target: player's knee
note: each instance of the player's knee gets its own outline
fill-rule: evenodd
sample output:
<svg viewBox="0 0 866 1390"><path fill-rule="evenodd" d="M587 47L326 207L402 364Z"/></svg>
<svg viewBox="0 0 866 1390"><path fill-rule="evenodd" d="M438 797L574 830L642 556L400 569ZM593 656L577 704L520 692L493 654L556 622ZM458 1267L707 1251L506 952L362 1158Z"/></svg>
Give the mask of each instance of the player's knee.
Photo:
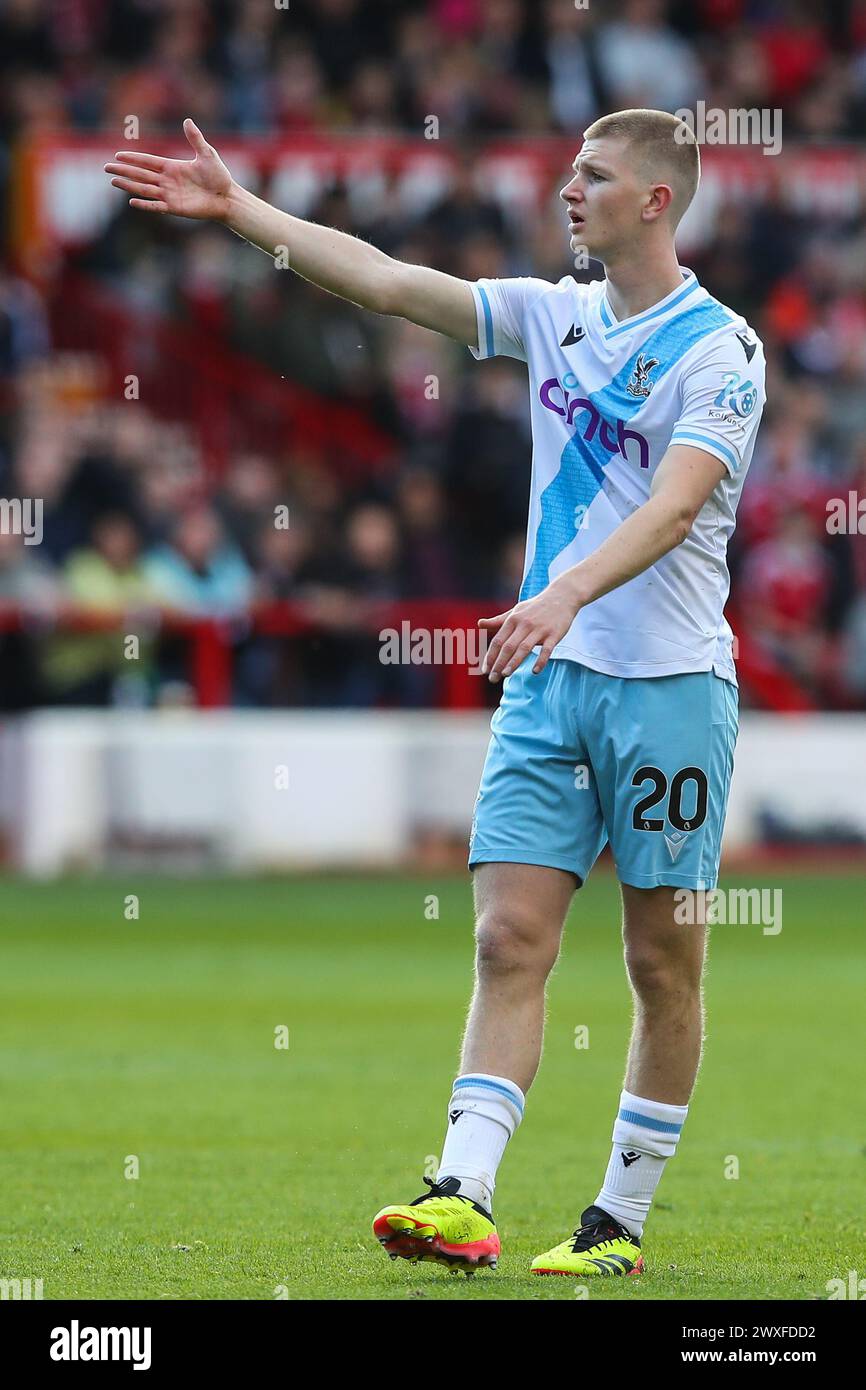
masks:
<svg viewBox="0 0 866 1390"><path fill-rule="evenodd" d="M522 913L513 909L486 910L479 916L476 926L476 962L479 975L504 974L515 972L529 972L547 975L555 962L558 948L551 940L549 924L538 920L534 915Z"/></svg>
<svg viewBox="0 0 866 1390"><path fill-rule="evenodd" d="M625 958L628 975L633 989L639 1000L646 1006L659 1005L699 989L700 981L690 966L675 954L641 944L627 949Z"/></svg>

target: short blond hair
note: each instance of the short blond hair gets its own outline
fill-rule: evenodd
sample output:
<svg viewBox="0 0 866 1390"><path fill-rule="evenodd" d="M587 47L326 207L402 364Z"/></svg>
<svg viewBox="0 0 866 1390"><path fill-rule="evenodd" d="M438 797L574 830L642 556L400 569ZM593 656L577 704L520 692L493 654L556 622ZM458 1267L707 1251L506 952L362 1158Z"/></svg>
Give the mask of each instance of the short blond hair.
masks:
<svg viewBox="0 0 866 1390"><path fill-rule="evenodd" d="M660 110L636 108L612 113L598 119L584 131L584 139L618 138L627 142L632 149L639 172L649 180L668 183L673 192L672 211L675 224L679 222L692 200L698 187L701 172L699 146L694 134L687 123L673 114Z"/></svg>

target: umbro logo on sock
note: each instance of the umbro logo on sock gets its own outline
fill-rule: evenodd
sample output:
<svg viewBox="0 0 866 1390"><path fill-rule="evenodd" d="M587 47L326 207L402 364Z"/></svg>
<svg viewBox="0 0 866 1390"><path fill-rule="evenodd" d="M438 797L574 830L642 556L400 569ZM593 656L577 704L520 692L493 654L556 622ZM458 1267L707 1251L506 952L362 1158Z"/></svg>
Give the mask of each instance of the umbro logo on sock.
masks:
<svg viewBox="0 0 866 1390"><path fill-rule="evenodd" d="M585 335L585 330L573 324L562 341L561 346L562 348L579 343Z"/></svg>
<svg viewBox="0 0 866 1390"><path fill-rule="evenodd" d="M622 1160L626 1169L641 1157L640 1153L633 1151L626 1151L621 1154Z"/></svg>
<svg viewBox="0 0 866 1390"><path fill-rule="evenodd" d="M456 1123L457 1119L464 1113L463 1110L454 1110L449 1113L449 1119L452 1124Z"/></svg>

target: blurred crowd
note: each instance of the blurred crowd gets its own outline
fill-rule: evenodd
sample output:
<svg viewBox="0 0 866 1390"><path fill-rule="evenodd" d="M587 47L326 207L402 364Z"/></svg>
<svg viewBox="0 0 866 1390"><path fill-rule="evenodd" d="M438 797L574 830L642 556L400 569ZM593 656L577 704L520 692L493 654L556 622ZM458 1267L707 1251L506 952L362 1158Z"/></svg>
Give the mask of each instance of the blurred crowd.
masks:
<svg viewBox="0 0 866 1390"><path fill-rule="evenodd" d="M118 212L98 242L77 251L40 290L0 264L0 495L44 498L43 543L0 533L0 604L23 606L27 621L0 625L0 708L185 698L189 691L189 640L160 627L157 614L222 616L234 649L232 699L248 705L424 704L439 698L438 673L381 665L374 628L378 606L449 597L497 612L515 600L522 570L530 446L525 370L508 358L475 364L465 349L404 322L369 315L285 273L221 229L135 215L119 201ZM578 8L569 0L445 0L425 4L322 0L281 10L272 4L154 0L7 0L0 8L4 148L20 130L42 125L96 128L135 111L150 128L193 114L205 129L247 131L340 128L417 131L434 111L459 149L452 186L434 206L413 217L390 195L361 212L337 184L309 211L313 219L365 237L400 258L438 266L464 278L531 273L553 281L574 272L555 184L529 217L514 218L475 178L477 151L487 134L575 132L601 111L628 105L782 105L789 137L842 140L863 135L866 109L866 4L815 6L722 0L682 4L636 0ZM733 619L752 649L824 707L866 709L866 500L859 532L857 504L866 493L866 184L829 216L797 204L769 167L761 198L724 207L711 240L687 261L710 291L745 314L767 346L769 398L731 552ZM52 333L69 268L97 278L132 313L143 303L207 336L213 352L228 348L328 399L351 402L396 441L395 467L350 480L326 457L291 439L272 451L238 449L213 481L194 425L164 420L140 400L107 403L96 366L54 351ZM66 607L137 616L126 630L145 634L139 659L130 663L112 631L63 632L55 616ZM289 639L254 631L245 616L253 606L286 598L299 604L310 625ZM846 500L847 525L827 528L834 499Z"/></svg>
<svg viewBox="0 0 866 1390"><path fill-rule="evenodd" d="M449 133L580 131L599 111L640 105L675 110L701 98L714 107L785 107L789 133L818 138L860 135L866 130L866 9L861 0L834 0L818 5L802 0L483 0L5 0L0 7L0 63L9 73L0 98L6 132L33 126L117 127L131 111L150 127L163 122L172 127L194 107L201 125L234 131L421 128L427 114L436 112Z"/></svg>

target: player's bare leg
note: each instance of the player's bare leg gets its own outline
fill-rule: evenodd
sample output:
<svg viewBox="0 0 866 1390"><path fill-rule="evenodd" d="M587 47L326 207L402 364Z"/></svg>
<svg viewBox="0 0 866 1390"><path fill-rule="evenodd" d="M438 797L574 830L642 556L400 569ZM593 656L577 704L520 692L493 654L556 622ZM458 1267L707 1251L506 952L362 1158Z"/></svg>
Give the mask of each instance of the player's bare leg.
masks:
<svg viewBox="0 0 866 1390"><path fill-rule="evenodd" d="M439 1170L429 1192L411 1204L385 1207L374 1219L373 1229L389 1256L411 1259L431 1259L470 1271L480 1265L495 1265L501 1249L491 1211L496 1172L508 1141L522 1118L524 1096L538 1068L543 1036L546 980L558 956L563 924L576 884L575 876L557 869L508 863L484 863L475 868L476 930L476 982L463 1044L460 1074L454 1082Z"/></svg>
<svg viewBox="0 0 866 1390"><path fill-rule="evenodd" d="M546 981L559 953L563 923L577 882L574 876L559 869L509 863L481 863L474 870L477 943L475 985L464 1036L460 1072L454 1083L438 1173L428 1195L407 1206L387 1207L375 1217L374 1231L389 1254L406 1258L435 1258L468 1268L478 1264L496 1264L500 1244L492 1216L492 1199L497 1169L508 1141L522 1119L524 1098L538 1068L543 1038Z"/></svg>
<svg viewBox="0 0 866 1390"><path fill-rule="evenodd" d="M700 922L690 925L675 921L674 887L643 889L622 885L624 957L634 1000L634 1018L624 1088L632 1094L684 1107L689 1102L701 1058L703 1015L701 982L705 955L706 929ZM703 919L702 910L694 915Z"/></svg>
<svg viewBox="0 0 866 1390"><path fill-rule="evenodd" d="M577 881L573 874L554 868L503 862L479 863L474 872L476 916L476 952L475 985L464 1037L459 1075L455 1080L449 1104L449 1117L437 1180L459 1178L460 1190L489 1210L497 1169L507 1143L522 1119L526 1093L536 1074L542 1049L546 982L559 953L563 925Z"/></svg>
<svg viewBox="0 0 866 1390"><path fill-rule="evenodd" d="M676 921L674 888L640 889L623 884L623 934L626 967L634 999L634 1017L625 1081L614 1126L612 1153L603 1184L593 1204L584 1211L575 1235L533 1261L533 1273L577 1275L637 1275L644 1269L640 1245L644 1224L664 1166L676 1149L700 1061L703 1031L701 984L705 954L704 895L700 894L695 926Z"/></svg>
<svg viewBox="0 0 866 1390"><path fill-rule="evenodd" d="M559 954L563 924L577 883L574 876L559 869L510 863L479 864L474 872L476 919L476 981L463 1041L461 1073L486 1073L509 1078L525 1093L533 1081L539 1064L543 1038L546 982Z"/></svg>
<svg viewBox="0 0 866 1390"><path fill-rule="evenodd" d="M537 1272L638 1274L643 1268L640 1240L653 1197L667 1160L675 1153L700 1061L703 1030L701 986L707 928L700 924L690 925L677 921L674 887L642 889L623 884L623 936L626 967L634 1001L634 1017L625 1080L614 1122L612 1152L602 1187L592 1206L584 1210L576 1237L533 1263ZM693 915L703 920L703 910Z"/></svg>

